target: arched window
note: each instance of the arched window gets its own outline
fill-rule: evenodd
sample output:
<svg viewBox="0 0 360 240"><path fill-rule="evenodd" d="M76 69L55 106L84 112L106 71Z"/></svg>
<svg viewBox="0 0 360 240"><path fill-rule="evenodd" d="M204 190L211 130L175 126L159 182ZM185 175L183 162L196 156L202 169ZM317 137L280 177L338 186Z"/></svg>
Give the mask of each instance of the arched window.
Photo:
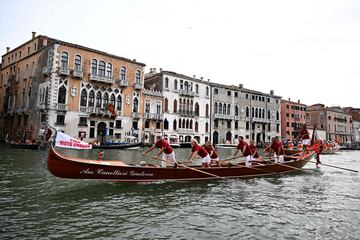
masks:
<svg viewBox="0 0 360 240"><path fill-rule="evenodd" d="M183 118L182 124L182 128L185 128L186 124L186 120L184 119Z"/></svg>
<svg viewBox="0 0 360 240"><path fill-rule="evenodd" d="M101 107L102 100L101 96L101 92L99 90L96 95L96 107L99 108Z"/></svg>
<svg viewBox="0 0 360 240"><path fill-rule="evenodd" d="M255 108L255 117L258 118L258 108Z"/></svg>
<svg viewBox="0 0 360 240"><path fill-rule="evenodd" d="M195 122L195 131L198 132L198 122Z"/></svg>
<svg viewBox="0 0 360 240"><path fill-rule="evenodd" d="M265 118L266 118L265 111L265 109L263 109L262 112L262 117Z"/></svg>
<svg viewBox="0 0 360 240"><path fill-rule="evenodd" d="M190 124L189 128L192 129L193 127L193 122L194 121L190 120Z"/></svg>
<svg viewBox="0 0 360 240"><path fill-rule="evenodd" d="M268 113L267 116L268 114L268 119L272 118L271 117L270 109L269 111L268 109Z"/></svg>
<svg viewBox="0 0 360 240"><path fill-rule="evenodd" d="M209 96L209 87L207 85L206 90L206 96Z"/></svg>
<svg viewBox="0 0 360 240"><path fill-rule="evenodd" d="M209 130L209 125L207 121L205 124L205 132L208 132Z"/></svg>
<svg viewBox="0 0 360 240"><path fill-rule="evenodd" d="M182 122L180 117L179 121L178 128L181 128L181 124Z"/></svg>
<svg viewBox="0 0 360 240"><path fill-rule="evenodd" d="M107 65L106 71L106 75L107 77L111 77L112 75L112 65L113 64L109 63Z"/></svg>
<svg viewBox="0 0 360 240"><path fill-rule="evenodd" d="M164 111L167 112L168 112L168 100L169 99L165 98L164 103Z"/></svg>
<svg viewBox="0 0 360 240"><path fill-rule="evenodd" d="M81 57L80 55L76 55L75 57L74 68L75 71L81 71L82 67L81 69Z"/></svg>
<svg viewBox="0 0 360 240"><path fill-rule="evenodd" d="M276 120L279 120L280 116L279 111L277 111L276 114Z"/></svg>
<svg viewBox="0 0 360 240"><path fill-rule="evenodd" d="M223 104L219 103L219 114L222 114L222 105Z"/></svg>
<svg viewBox="0 0 360 240"><path fill-rule="evenodd" d="M80 106L85 107L86 107L87 101L87 92L84 88L81 92L81 95Z"/></svg>
<svg viewBox="0 0 360 240"><path fill-rule="evenodd" d="M145 107L145 111L146 113L150 113L150 102L146 102Z"/></svg>
<svg viewBox="0 0 360 240"><path fill-rule="evenodd" d="M209 104L206 104L206 112L205 113L206 117L209 117Z"/></svg>
<svg viewBox="0 0 360 240"><path fill-rule="evenodd" d="M198 94L199 92L199 87L197 83L195 86L195 93Z"/></svg>
<svg viewBox="0 0 360 240"><path fill-rule="evenodd" d="M66 69L68 68L68 53L64 52L62 52L61 57L61 68Z"/></svg>
<svg viewBox="0 0 360 240"><path fill-rule="evenodd" d="M122 66L120 72L120 80L126 80L126 67Z"/></svg>
<svg viewBox="0 0 360 240"><path fill-rule="evenodd" d="M214 113L217 114L218 110L218 104L219 103L215 102L214 107Z"/></svg>
<svg viewBox="0 0 360 240"><path fill-rule="evenodd" d="M150 123L149 120L146 120L145 123L145 128L149 128Z"/></svg>
<svg viewBox="0 0 360 240"><path fill-rule="evenodd" d="M94 91L92 89L89 94L88 105L90 107L94 107L95 97Z"/></svg>
<svg viewBox="0 0 360 240"><path fill-rule="evenodd" d="M174 113L178 112L177 111L177 100L175 98L174 103Z"/></svg>
<svg viewBox="0 0 360 240"><path fill-rule="evenodd" d="M177 123L176 119L174 119L173 124L173 130L176 130L177 128Z"/></svg>
<svg viewBox="0 0 360 240"><path fill-rule="evenodd" d="M164 124L164 129L168 130L169 128L169 123L167 119L165 117Z"/></svg>
<svg viewBox="0 0 360 240"><path fill-rule="evenodd" d="M188 91L189 89L189 85L187 81L185 81L184 84L184 90Z"/></svg>
<svg viewBox="0 0 360 240"><path fill-rule="evenodd" d="M239 116L239 112L238 105L235 105L235 116Z"/></svg>
<svg viewBox="0 0 360 240"><path fill-rule="evenodd" d="M99 61L98 75L103 76L105 76L105 62L103 61Z"/></svg>
<svg viewBox="0 0 360 240"><path fill-rule="evenodd" d="M250 116L249 107L246 107L246 117L249 117Z"/></svg>
<svg viewBox="0 0 360 240"><path fill-rule="evenodd" d="M103 99L103 107L106 111L107 110L109 101L108 93L105 93Z"/></svg>
<svg viewBox="0 0 360 240"><path fill-rule="evenodd" d="M199 105L196 101L195 106L195 116L199 116Z"/></svg>
<svg viewBox="0 0 360 240"><path fill-rule="evenodd" d="M115 109L115 96L113 93L110 98L110 103Z"/></svg>
<svg viewBox="0 0 360 240"><path fill-rule="evenodd" d="M92 59L91 66L91 73L93 74L97 74L97 60L96 59Z"/></svg>
<svg viewBox="0 0 360 240"><path fill-rule="evenodd" d="M133 103L133 112L137 113L138 112L138 108L139 100L136 98L134 98Z"/></svg>
<svg viewBox="0 0 360 240"><path fill-rule="evenodd" d="M169 80L166 76L165 81L165 88L169 88Z"/></svg>
<svg viewBox="0 0 360 240"><path fill-rule="evenodd" d="M161 105L159 104L157 104L156 108L156 112L157 114L161 114Z"/></svg>
<svg viewBox="0 0 360 240"><path fill-rule="evenodd" d="M178 83L177 79L175 79L174 82L174 90L177 90L178 86L177 87Z"/></svg>
<svg viewBox="0 0 360 240"><path fill-rule="evenodd" d="M137 84L141 84L141 74L140 70L136 70L136 79L135 79Z"/></svg>
<svg viewBox="0 0 360 240"><path fill-rule="evenodd" d="M255 115L255 113L254 108L252 108L251 111L252 111L251 116L253 119Z"/></svg>
<svg viewBox="0 0 360 240"><path fill-rule="evenodd" d="M58 103L65 104L66 100L66 88L65 86L61 86L59 89L58 96Z"/></svg>
<svg viewBox="0 0 360 240"><path fill-rule="evenodd" d="M187 118L186 123L186 129L189 129L189 120Z"/></svg>
<svg viewBox="0 0 360 240"><path fill-rule="evenodd" d="M227 106L227 115L230 115L230 107L231 107L229 103Z"/></svg>
<svg viewBox="0 0 360 240"><path fill-rule="evenodd" d="M117 111L121 111L122 109L122 99L121 95L118 95L118 96L116 100L116 107Z"/></svg>

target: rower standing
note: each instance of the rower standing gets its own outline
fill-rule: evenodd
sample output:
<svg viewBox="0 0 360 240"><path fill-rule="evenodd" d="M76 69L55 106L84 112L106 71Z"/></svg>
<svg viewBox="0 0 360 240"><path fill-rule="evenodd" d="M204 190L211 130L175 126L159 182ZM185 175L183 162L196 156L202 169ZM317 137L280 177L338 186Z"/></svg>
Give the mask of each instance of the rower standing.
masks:
<svg viewBox="0 0 360 240"><path fill-rule="evenodd" d="M245 162L246 166L251 166L251 151L248 144L243 138L242 136L239 136L239 142L237 146L237 149L233 156L233 157L237 157L236 156L240 150L242 152L242 156L245 158Z"/></svg>
<svg viewBox="0 0 360 240"><path fill-rule="evenodd" d="M284 150L282 144L278 139L278 137L274 137L273 139L272 137L272 143L268 147L264 149L264 151L268 151L270 150L274 151L274 159L275 163L284 163Z"/></svg>
<svg viewBox="0 0 360 240"><path fill-rule="evenodd" d="M259 158L259 156L257 148L255 145L253 140L250 140L249 146L251 153L251 160L255 160Z"/></svg>
<svg viewBox="0 0 360 240"><path fill-rule="evenodd" d="M188 162L192 162L196 155L199 155L202 160L202 167L210 167L210 157L208 153L203 147L199 145L196 139L192 139L194 140L191 140L192 149L192 153L189 158L188 161Z"/></svg>
<svg viewBox="0 0 360 240"><path fill-rule="evenodd" d="M219 156L218 155L215 151L214 147L211 145L210 141L206 141L205 144L204 148L208 153L210 157L210 163L216 165L216 166L220 166Z"/></svg>
<svg viewBox="0 0 360 240"><path fill-rule="evenodd" d="M157 155L157 157L161 155L163 153L161 161L161 167L165 168L169 162L173 162L175 167L177 166L175 158L175 154L172 148L166 140L159 135L159 136L156 137L157 140L154 145L147 150L142 153L144 155L149 152L156 148L160 148L161 149Z"/></svg>
<svg viewBox="0 0 360 240"><path fill-rule="evenodd" d="M308 153L308 146L310 146L310 142L311 143L309 131L307 130L307 126L308 125L304 124L300 132L296 138L301 138L302 140L303 149L303 153Z"/></svg>

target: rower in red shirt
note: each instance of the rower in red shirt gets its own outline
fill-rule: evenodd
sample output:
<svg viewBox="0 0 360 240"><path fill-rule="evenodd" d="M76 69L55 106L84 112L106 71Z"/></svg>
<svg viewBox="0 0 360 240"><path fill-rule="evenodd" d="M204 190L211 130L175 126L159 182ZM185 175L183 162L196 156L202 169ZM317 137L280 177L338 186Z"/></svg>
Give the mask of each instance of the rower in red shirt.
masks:
<svg viewBox="0 0 360 240"><path fill-rule="evenodd" d="M217 153L216 153L214 148L211 144L210 141L206 141L205 144L204 148L208 153L210 157L210 163L216 165L216 166L220 166L219 157Z"/></svg>
<svg viewBox="0 0 360 240"><path fill-rule="evenodd" d="M235 158L239 151L241 151L243 156L244 156L245 160L246 167L247 166L251 166L251 152L250 148L248 144L243 138L242 136L239 136L239 142L237 146L237 149L233 156Z"/></svg>
<svg viewBox="0 0 360 240"><path fill-rule="evenodd" d="M147 150L143 152L143 156L144 155L149 152L156 148L160 148L161 149L157 155L157 157L161 155L162 152L163 154L162 156L161 167L166 167L169 163L173 162L175 167L178 165L176 165L175 154L172 148L166 140L161 137L160 135L156 137L157 140L154 145Z"/></svg>
<svg viewBox="0 0 360 240"><path fill-rule="evenodd" d="M273 139L272 137L272 143L268 147L264 149L264 151L268 151L270 150L274 152L274 159L275 163L284 163L284 150L282 144L279 140L278 137L274 137Z"/></svg>
<svg viewBox="0 0 360 240"><path fill-rule="evenodd" d="M259 156L258 151L256 146L255 145L253 140L250 140L249 148L250 148L251 153L251 157L252 159L250 160L255 160L259 158Z"/></svg>
<svg viewBox="0 0 360 240"><path fill-rule="evenodd" d="M194 158L198 155L202 158L202 167L210 167L210 157L208 153L203 147L199 145L196 139L192 139L194 140L191 140L192 149L192 153L189 158L188 161L188 162L192 162Z"/></svg>
<svg viewBox="0 0 360 240"><path fill-rule="evenodd" d="M302 139L303 151L304 153L308 153L308 146L310 146L311 141L309 131L307 130L307 126L308 125L304 124L300 132L296 138L298 139L300 138Z"/></svg>

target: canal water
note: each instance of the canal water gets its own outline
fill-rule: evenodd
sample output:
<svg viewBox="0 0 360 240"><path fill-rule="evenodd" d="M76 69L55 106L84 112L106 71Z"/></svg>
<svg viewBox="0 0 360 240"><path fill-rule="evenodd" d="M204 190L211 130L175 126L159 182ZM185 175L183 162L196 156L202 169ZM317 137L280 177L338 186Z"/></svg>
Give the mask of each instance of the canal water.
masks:
<svg viewBox="0 0 360 240"><path fill-rule="evenodd" d="M87 180L71 180L54 177L48 172L38 151L9 149L4 145L0 145L0 239L360 239L360 174L323 166L317 170L312 162L305 166L311 173L302 172L271 177L240 180L201 182L174 182L151 184L137 184L115 183ZM360 170L360 151L346 151L333 155L322 155L322 163ZM138 162L142 159L141 150L105 150L105 158L110 159L118 158L130 163ZM80 157L96 159L97 150L88 150L81 152ZM189 154L189 149L176 149L177 159L185 159ZM220 155L224 158L230 156L233 150L220 150ZM68 154L77 155L78 151L67 151Z"/></svg>

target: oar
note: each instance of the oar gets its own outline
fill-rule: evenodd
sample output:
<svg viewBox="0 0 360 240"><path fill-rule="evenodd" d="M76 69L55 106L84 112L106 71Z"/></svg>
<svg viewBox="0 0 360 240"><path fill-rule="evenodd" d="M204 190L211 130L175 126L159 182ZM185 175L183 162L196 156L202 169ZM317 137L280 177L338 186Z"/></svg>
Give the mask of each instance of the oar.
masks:
<svg viewBox="0 0 360 240"><path fill-rule="evenodd" d="M195 171L205 174L218 178L225 180L229 180L225 178L214 174L210 173L194 168L190 167L180 163L176 163L178 165L185 168ZM151 155L144 154L144 155L153 159L160 160L158 161L162 161L172 164L175 162L172 162L167 160L163 160L157 157L149 156Z"/></svg>
<svg viewBox="0 0 360 240"><path fill-rule="evenodd" d="M340 169L349 171L356 172L358 173L359 171L351 169L341 167L327 164L319 163L322 165L326 166ZM308 162L316 163L317 162L311 161Z"/></svg>
<svg viewBox="0 0 360 240"><path fill-rule="evenodd" d="M283 166L296 170L301 171L307 173L318 175L320 176L320 174L314 172L310 172L300 168L298 168L284 164L280 163L278 163L275 162L273 163L281 166Z"/></svg>

